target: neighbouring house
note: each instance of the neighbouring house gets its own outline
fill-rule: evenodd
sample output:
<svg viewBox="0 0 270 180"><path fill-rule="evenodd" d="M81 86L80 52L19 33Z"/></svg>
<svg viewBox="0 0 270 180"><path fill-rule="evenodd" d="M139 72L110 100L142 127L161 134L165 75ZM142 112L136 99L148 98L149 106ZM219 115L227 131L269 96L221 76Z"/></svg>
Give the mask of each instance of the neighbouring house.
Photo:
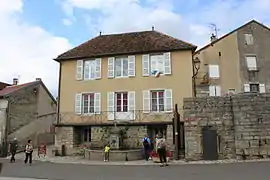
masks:
<svg viewBox="0 0 270 180"><path fill-rule="evenodd" d="M2 82L0 82L0 90L4 89L5 87L10 86L10 84Z"/></svg>
<svg viewBox="0 0 270 180"><path fill-rule="evenodd" d="M9 141L12 138L16 137L20 143L24 144L28 138L32 139L35 146L38 143L54 143L54 139L53 124L56 119L56 101L52 95L48 90L40 78L37 78L36 81L31 82L23 84L18 84L18 79L14 78L12 86L8 86L1 90L0 91L0 140L2 145Z"/></svg>
<svg viewBox="0 0 270 180"><path fill-rule="evenodd" d="M55 60L60 63L58 106L59 104L58 113L59 113L56 130L56 146L60 148L65 144L67 153L72 153L75 148L80 145L89 143L93 148L100 148L106 143L110 142L113 148L141 148L141 139L147 133L152 139L157 134L162 134L167 138L168 142L172 143L173 135L172 119L173 115L174 104L182 105L183 97L192 97L192 78L193 74L192 65L192 55L196 48L196 46L156 31L151 31L135 32L119 34L103 35L98 36L58 56ZM114 136L118 128L120 136Z"/></svg>
<svg viewBox="0 0 270 180"><path fill-rule="evenodd" d="M249 22L218 39L214 34L211 38L211 43L200 49L194 53L194 59L198 58L201 62L200 68L197 76L195 80L196 94L198 97L205 96L220 96L229 93L256 92L269 92L270 86L270 53L269 49L270 45L270 28L254 20Z"/></svg>

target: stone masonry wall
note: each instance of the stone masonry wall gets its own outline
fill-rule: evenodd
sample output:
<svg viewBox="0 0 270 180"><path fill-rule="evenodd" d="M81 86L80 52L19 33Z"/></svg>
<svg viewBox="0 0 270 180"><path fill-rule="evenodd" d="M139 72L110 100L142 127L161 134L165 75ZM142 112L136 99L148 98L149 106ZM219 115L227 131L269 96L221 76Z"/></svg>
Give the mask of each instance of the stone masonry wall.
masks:
<svg viewBox="0 0 270 180"><path fill-rule="evenodd" d="M123 143L126 149L127 148L133 149L140 148L141 148L141 140L147 133L147 127L145 126L118 126L118 128L124 132L125 132L123 136ZM104 126L102 127L91 127L91 142L93 145L94 146L98 148L104 147L105 143L109 142L110 132L110 130L114 127L112 126Z"/></svg>
<svg viewBox="0 0 270 180"><path fill-rule="evenodd" d="M67 150L67 154L72 154L74 149L75 143L75 137L74 128L72 127L56 127L55 130L55 147L60 150L62 146L62 145L66 145L65 146Z"/></svg>
<svg viewBox="0 0 270 180"><path fill-rule="evenodd" d="M240 94L230 97L215 97L193 98L185 98L184 103L185 137L186 157L187 159L196 160L202 159L203 148L202 145L202 127L207 126L212 126L212 128L217 130L219 142L218 143L218 149L219 159L236 158L247 158L252 159L260 157L267 157L270 153L270 94Z"/></svg>

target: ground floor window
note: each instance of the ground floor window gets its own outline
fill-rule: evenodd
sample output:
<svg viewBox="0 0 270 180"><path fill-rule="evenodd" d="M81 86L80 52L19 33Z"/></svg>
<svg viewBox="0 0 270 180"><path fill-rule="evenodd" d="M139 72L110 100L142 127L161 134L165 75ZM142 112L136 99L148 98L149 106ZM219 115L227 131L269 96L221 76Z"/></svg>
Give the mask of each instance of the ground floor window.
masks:
<svg viewBox="0 0 270 180"><path fill-rule="evenodd" d="M81 132L82 142L91 142L91 127L86 127L82 128Z"/></svg>

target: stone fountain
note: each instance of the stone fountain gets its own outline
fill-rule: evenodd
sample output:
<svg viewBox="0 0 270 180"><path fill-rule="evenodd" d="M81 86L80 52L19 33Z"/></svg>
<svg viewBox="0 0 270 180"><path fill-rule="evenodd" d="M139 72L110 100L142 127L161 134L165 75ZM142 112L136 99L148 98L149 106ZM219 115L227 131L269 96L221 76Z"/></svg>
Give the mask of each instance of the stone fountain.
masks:
<svg viewBox="0 0 270 180"><path fill-rule="evenodd" d="M114 127L110 130L110 134L109 141L111 149L119 149L121 144L120 141L121 143L121 139L122 137L120 136L121 130L122 129L118 128L116 123L114 123Z"/></svg>

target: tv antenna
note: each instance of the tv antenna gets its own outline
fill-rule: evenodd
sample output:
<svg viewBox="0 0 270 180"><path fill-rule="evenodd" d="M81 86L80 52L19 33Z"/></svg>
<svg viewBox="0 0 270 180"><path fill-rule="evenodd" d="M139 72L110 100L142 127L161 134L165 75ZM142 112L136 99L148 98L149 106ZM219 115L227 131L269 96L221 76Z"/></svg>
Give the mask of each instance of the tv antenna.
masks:
<svg viewBox="0 0 270 180"><path fill-rule="evenodd" d="M209 23L211 27L211 31L214 33L211 33L217 37L218 33L218 31L221 29L218 29L216 24L214 23Z"/></svg>

